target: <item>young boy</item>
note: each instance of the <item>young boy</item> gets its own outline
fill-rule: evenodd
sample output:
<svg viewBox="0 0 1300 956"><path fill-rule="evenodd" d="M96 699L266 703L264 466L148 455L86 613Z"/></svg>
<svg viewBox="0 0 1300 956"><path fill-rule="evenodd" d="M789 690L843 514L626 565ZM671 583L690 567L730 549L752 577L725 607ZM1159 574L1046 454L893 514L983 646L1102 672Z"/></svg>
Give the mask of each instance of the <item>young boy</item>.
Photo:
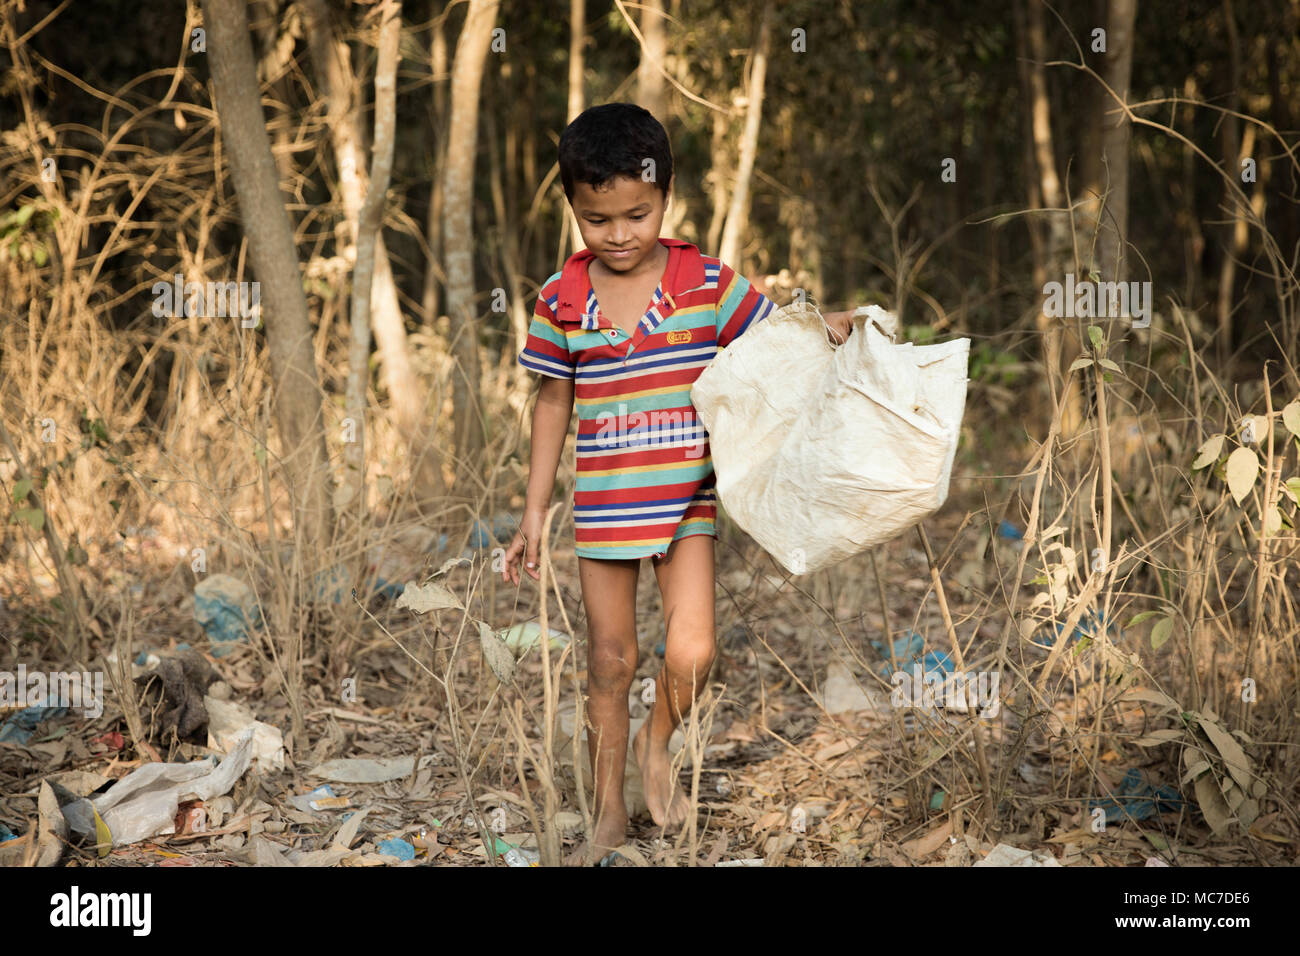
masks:
<svg viewBox="0 0 1300 956"><path fill-rule="evenodd" d="M673 161L666 131L648 111L629 103L613 103L588 109L567 126L559 142L560 177L586 246L543 284L520 363L543 376L533 415L530 470L523 521L505 556L504 578L518 585L521 557L530 576L538 578L538 546L575 400L578 410L574 520L581 587L588 623L587 677L589 751L595 786L588 859L599 859L624 843L628 818L622 793L629 732L628 695L638 664L635 604L640 558L649 557L661 592L666 623L665 662L656 680L652 710L633 743L651 818L666 830L682 825L690 807L671 772L668 741L704 686L715 656L714 609L715 484L705 430L690 402L690 386L719 350L771 312L775 305L731 268L686 242L658 235L672 187ZM851 330L850 312L826 314L831 341L844 341Z"/></svg>

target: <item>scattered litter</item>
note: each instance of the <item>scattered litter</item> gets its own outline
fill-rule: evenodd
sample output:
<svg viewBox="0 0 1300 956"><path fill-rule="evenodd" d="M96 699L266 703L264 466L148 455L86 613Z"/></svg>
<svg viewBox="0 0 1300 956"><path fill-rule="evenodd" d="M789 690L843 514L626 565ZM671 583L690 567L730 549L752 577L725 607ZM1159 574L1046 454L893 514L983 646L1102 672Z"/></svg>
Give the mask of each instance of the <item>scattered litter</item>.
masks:
<svg viewBox="0 0 1300 956"><path fill-rule="evenodd" d="M541 627L539 621L528 621L497 632L508 649L518 658L529 651L540 646ZM554 628L549 628L550 640L550 647L555 650L561 649L570 642L569 636L563 632Z"/></svg>
<svg viewBox="0 0 1300 956"><path fill-rule="evenodd" d="M1022 542L1024 536L1022 531L1012 523L1006 519L1002 519L997 528L997 536L1009 541Z"/></svg>
<svg viewBox="0 0 1300 956"><path fill-rule="evenodd" d="M1091 609L1082 616L1071 635L1071 641L1077 641L1083 638L1095 641L1103 622L1095 609ZM1050 628L1046 625L1038 630L1036 636L1038 641L1048 646L1053 646L1063 630L1065 622L1061 621ZM1114 641L1122 638L1123 633L1112 620L1105 628L1108 638Z"/></svg>
<svg viewBox="0 0 1300 956"><path fill-rule="evenodd" d="M828 665L827 676L822 685L822 704L829 713L834 714L873 710L884 711L888 706L888 699L874 688L863 688L844 664L834 660Z"/></svg>
<svg viewBox="0 0 1300 956"><path fill-rule="evenodd" d="M253 732L250 728L233 752L218 764L212 757L187 763L149 763L133 771L113 785L107 792L91 799L82 798L66 806L63 811L73 832L92 839L96 836L95 815L101 816L115 847L134 843L157 835L173 833L175 818L182 802L193 800L210 800L228 792L248 768L252 758Z"/></svg>
<svg viewBox="0 0 1300 956"><path fill-rule="evenodd" d="M334 604L343 603L349 599L353 590L349 577L348 570L342 563L324 569L316 573L313 579L313 591L317 599Z"/></svg>
<svg viewBox="0 0 1300 956"><path fill-rule="evenodd" d="M726 861L721 861L715 864L715 867L764 867L764 858L745 858Z"/></svg>
<svg viewBox="0 0 1300 956"><path fill-rule="evenodd" d="M18 839L18 836L11 831L5 824L0 823L0 843L6 842L10 840Z"/></svg>
<svg viewBox="0 0 1300 956"><path fill-rule="evenodd" d="M416 769L414 756L392 758L340 758L327 761L310 770L308 774L335 782L359 784L386 782L408 776ZM436 755L427 754L419 759L420 770L436 761Z"/></svg>
<svg viewBox="0 0 1300 956"><path fill-rule="evenodd" d="M415 847L410 843L401 839L388 839L377 844L377 849L380 854L397 858L402 861L414 860L415 856Z"/></svg>
<svg viewBox="0 0 1300 956"><path fill-rule="evenodd" d="M516 523L510 514L499 514L493 517L491 529L483 519L476 519L470 538L470 547L475 549L492 548L496 543L505 544L512 539L516 530Z"/></svg>
<svg viewBox="0 0 1300 956"><path fill-rule="evenodd" d="M973 867L1060 867L1061 865L1048 850L1030 850L1019 848L1000 842L985 858L972 864Z"/></svg>
<svg viewBox="0 0 1300 956"><path fill-rule="evenodd" d="M899 662L909 661L920 654L924 646L924 638L915 631L908 631L908 633L892 641L893 651L893 657ZM872 647L883 656L888 658L888 653L884 650L883 643L879 641L871 641Z"/></svg>
<svg viewBox="0 0 1300 956"><path fill-rule="evenodd" d="M666 653L666 640L661 640L655 645L653 653L657 656L663 658Z"/></svg>
<svg viewBox="0 0 1300 956"><path fill-rule="evenodd" d="M158 655L142 649L137 656L134 662L136 666L146 669L155 669L161 661Z"/></svg>
<svg viewBox="0 0 1300 956"><path fill-rule="evenodd" d="M494 852L498 855L502 856L509 867L535 867L540 865L540 854L536 849L517 847L498 838L494 837Z"/></svg>
<svg viewBox="0 0 1300 956"><path fill-rule="evenodd" d="M94 738L89 742L91 745L98 744L102 744L107 751L117 751L122 750L125 746L125 738L122 733L115 731L109 731Z"/></svg>
<svg viewBox="0 0 1300 956"><path fill-rule="evenodd" d="M256 720L250 709L242 703L210 697L203 699L208 715L208 748L222 754L229 753L242 737L244 731L251 728L253 732L253 764L261 772L285 769L285 755L282 733L278 727Z"/></svg>
<svg viewBox="0 0 1300 956"><path fill-rule="evenodd" d="M1179 792L1171 785L1153 786L1145 771L1139 768L1130 768L1114 791L1113 798L1090 800L1088 808L1089 812L1096 807L1102 807L1105 811L1105 818L1108 823L1121 821L1125 819L1144 820L1161 813L1183 809L1183 800Z"/></svg>
<svg viewBox="0 0 1300 956"><path fill-rule="evenodd" d="M1147 858L1144 864L1144 867L1169 867L1169 863L1158 857L1152 856Z"/></svg>
<svg viewBox="0 0 1300 956"><path fill-rule="evenodd" d="M212 653L214 657L221 657L231 652L235 643L247 640L253 628L262 626L263 620L257 600L251 588L242 581L225 574L214 574L201 581L194 589L194 612L196 620L213 642Z"/></svg>
<svg viewBox="0 0 1300 956"><path fill-rule="evenodd" d="M12 715L0 725L0 743L10 742L25 746L30 740L37 726L43 721L67 715L68 707L49 707L42 705L33 705L18 711Z"/></svg>
<svg viewBox="0 0 1300 956"><path fill-rule="evenodd" d="M941 790L936 790L930 800L929 809L933 811L937 811L942 809L946 795L945 791Z"/></svg>
<svg viewBox="0 0 1300 956"><path fill-rule="evenodd" d="M293 807L301 812L320 811L331 809L339 809L351 806L350 798L337 796L329 784L324 784L306 794L296 795L289 798L287 802Z"/></svg>

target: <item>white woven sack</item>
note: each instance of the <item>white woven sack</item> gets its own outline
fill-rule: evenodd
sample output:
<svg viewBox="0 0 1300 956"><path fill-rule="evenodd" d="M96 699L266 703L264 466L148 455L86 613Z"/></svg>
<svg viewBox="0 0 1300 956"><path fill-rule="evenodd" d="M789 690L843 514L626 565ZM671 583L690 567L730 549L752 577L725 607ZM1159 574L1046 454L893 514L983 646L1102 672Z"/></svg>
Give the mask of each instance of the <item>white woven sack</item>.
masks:
<svg viewBox="0 0 1300 956"><path fill-rule="evenodd" d="M965 403L969 339L924 346L892 342L896 317L874 305L854 312L854 332L842 347L829 344L821 314L810 304L791 303L756 325L719 353L693 384L691 398L708 431L719 499L729 515L794 575L815 571L898 535L939 508L946 498Z"/></svg>

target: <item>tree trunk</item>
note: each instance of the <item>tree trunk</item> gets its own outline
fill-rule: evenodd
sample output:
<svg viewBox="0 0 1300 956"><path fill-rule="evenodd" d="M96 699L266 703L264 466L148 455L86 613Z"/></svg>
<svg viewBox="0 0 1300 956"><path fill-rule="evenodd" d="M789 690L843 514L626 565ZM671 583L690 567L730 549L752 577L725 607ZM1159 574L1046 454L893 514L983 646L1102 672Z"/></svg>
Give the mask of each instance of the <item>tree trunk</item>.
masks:
<svg viewBox="0 0 1300 956"><path fill-rule="evenodd" d="M585 64L585 0L570 0L570 43L569 54L567 122L571 122L585 109L585 90L584 86ZM570 205L566 203L564 207L565 224L562 233L567 230L570 241L571 252L575 253L585 248L577 222ZM565 246L562 235L561 249Z"/></svg>
<svg viewBox="0 0 1300 956"><path fill-rule="evenodd" d="M422 306L429 324L436 324L439 317L439 285L445 286L445 276L442 272L442 171L444 167L447 120L447 52L445 21L446 11L434 21L431 49L433 115L431 124L436 136L433 146L433 174L431 178L431 195L426 222L426 238L430 251L430 260L426 269L422 293Z"/></svg>
<svg viewBox="0 0 1300 956"><path fill-rule="evenodd" d="M1124 245L1127 233L1129 165L1129 149L1131 134L1131 122L1111 97L1103 92L1106 110L1101 116L1103 166L1108 172L1108 193L1098 241L1098 270L1103 281L1124 281ZM1109 0L1107 17L1107 58L1104 78L1115 94L1127 102L1130 83L1136 0Z"/></svg>
<svg viewBox="0 0 1300 956"><path fill-rule="evenodd" d="M1223 257L1220 268L1217 302L1217 357L1220 367L1228 373L1233 349L1233 301L1235 282L1236 259L1244 250L1248 232L1233 183L1223 182L1223 208L1232 211L1232 219L1222 228L1223 242ZM1240 56L1238 32L1232 0L1223 0L1222 7L1227 45L1229 50L1227 99L1223 105L1228 112L1239 110ZM1226 111L1221 118L1221 141L1226 175L1235 179L1240 176L1241 165L1240 120Z"/></svg>
<svg viewBox="0 0 1300 956"><path fill-rule="evenodd" d="M378 347L382 379L393 406L396 425L408 447L410 472L417 499L440 497L445 491L434 441L428 428L424 390L411 364L404 322L389 257L381 230L377 235L372 293L376 306L370 318ZM358 220L366 187L365 136L361 120L362 90L352 69L349 45L336 35L325 0L304 0L310 47L318 84L329 105L326 119L339 176L339 189L348 230L354 243L358 241Z"/></svg>
<svg viewBox="0 0 1300 956"><path fill-rule="evenodd" d="M447 305L453 341L454 450L457 457L457 496L462 497L475 494L469 478L477 476L485 440L480 401L481 372L474 281L474 243L472 223L474 168L477 149L478 111L481 81L500 0L471 0L456 50L451 81L451 112L444 183L444 253L447 277Z"/></svg>
<svg viewBox="0 0 1300 956"><path fill-rule="evenodd" d="M1038 272L1047 281L1061 281L1068 265L1072 269L1072 238L1065 194L1057 174L1045 64L1047 57L1043 6L1038 0L1025 0L1024 8L1016 4L1018 33L1028 61L1022 69L1022 81L1025 85L1030 108L1030 132L1037 175L1037 189L1041 207L1046 210L1047 236L1043 250L1044 260ZM1052 404L1048 407L1050 415L1067 380L1066 345L1073 353L1079 350L1079 337L1073 330L1070 319L1047 316L1041 306L1035 319L1042 339L1045 373ZM1072 385L1066 396L1061 425L1062 435L1073 435L1082 420L1082 404L1077 385Z"/></svg>
<svg viewBox="0 0 1300 956"><path fill-rule="evenodd" d="M202 0L214 99L253 267L262 289L261 301L273 378L273 410L283 447L283 464L294 509L294 522L301 564L309 574L324 566L333 524L330 475L323 422L321 391L313 352L312 335L290 219L280 192L263 114L244 0Z"/></svg>
<svg viewBox="0 0 1300 956"><path fill-rule="evenodd" d="M396 119L396 79L401 21L401 0L385 0L379 11L380 21L375 87L374 154L367 193L358 215L356 261L353 276L351 332L346 398L347 415L353 426L352 441L345 446L346 471L343 486L347 493L345 501L356 518L356 527L362 527L366 505L365 481L367 425L367 387L369 380L371 293L377 255L377 245L393 163ZM357 548L357 560L364 564L365 550L364 546Z"/></svg>
<svg viewBox="0 0 1300 956"><path fill-rule="evenodd" d="M749 203L749 186L755 160L761 121L772 5L771 0L765 0L760 18L757 41L751 66L751 73L747 91L746 120L741 140L736 180L731 197L731 202L721 240L720 259L738 272L744 272L743 264L740 260L741 244L747 231Z"/></svg>
<svg viewBox="0 0 1300 956"><path fill-rule="evenodd" d="M666 85L662 71L667 50L666 40L664 0L644 0L640 10L640 28L643 40L637 75L637 104L646 109L662 123L666 123Z"/></svg>

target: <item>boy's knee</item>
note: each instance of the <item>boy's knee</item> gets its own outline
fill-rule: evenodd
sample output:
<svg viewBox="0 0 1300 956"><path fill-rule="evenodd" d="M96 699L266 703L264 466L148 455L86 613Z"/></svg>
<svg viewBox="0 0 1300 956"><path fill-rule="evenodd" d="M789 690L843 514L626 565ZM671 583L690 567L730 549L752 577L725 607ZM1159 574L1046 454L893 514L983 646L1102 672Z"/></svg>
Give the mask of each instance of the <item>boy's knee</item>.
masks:
<svg viewBox="0 0 1300 956"><path fill-rule="evenodd" d="M675 634L667 643L665 650L665 663L669 670L680 677L695 675L695 683L702 683L707 677L716 656L716 645L712 631L693 631Z"/></svg>
<svg viewBox="0 0 1300 956"><path fill-rule="evenodd" d="M636 670L635 642L631 649L616 643L603 642L591 644L588 653L588 671L590 684L596 690L621 690L625 692L631 687Z"/></svg>

